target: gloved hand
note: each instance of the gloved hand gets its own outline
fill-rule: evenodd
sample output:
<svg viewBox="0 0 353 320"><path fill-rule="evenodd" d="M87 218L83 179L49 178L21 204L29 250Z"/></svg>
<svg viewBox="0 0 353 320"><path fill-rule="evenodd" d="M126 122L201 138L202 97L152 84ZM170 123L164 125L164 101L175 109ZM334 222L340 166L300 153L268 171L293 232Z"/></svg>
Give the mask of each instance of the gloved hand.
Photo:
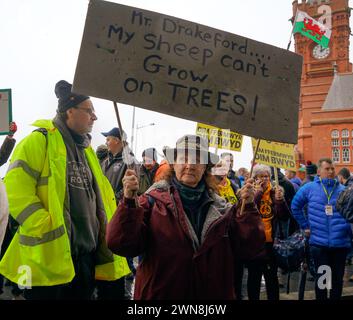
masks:
<svg viewBox="0 0 353 320"><path fill-rule="evenodd" d="M9 136L13 136L17 130L17 126L15 122L11 122L9 125L9 132L10 130Z"/></svg>

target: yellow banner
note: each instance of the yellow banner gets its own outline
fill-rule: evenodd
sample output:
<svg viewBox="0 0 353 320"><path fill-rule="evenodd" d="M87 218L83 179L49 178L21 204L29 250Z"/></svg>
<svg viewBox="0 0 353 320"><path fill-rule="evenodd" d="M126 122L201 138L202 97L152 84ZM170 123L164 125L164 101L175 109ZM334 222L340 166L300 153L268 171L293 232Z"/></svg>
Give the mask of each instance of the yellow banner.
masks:
<svg viewBox="0 0 353 320"><path fill-rule="evenodd" d="M294 144L281 143L268 141L264 140L261 140L257 154L255 162L278 168L288 169L289 170L296 171L296 167L294 151ZM257 139L252 138L252 144L254 153L256 148L257 143Z"/></svg>
<svg viewBox="0 0 353 320"><path fill-rule="evenodd" d="M243 135L232 131L211 126L200 123L197 123L196 134L208 139L209 145L210 147L214 147L219 149L223 149L235 151L241 151L242 143L243 139Z"/></svg>

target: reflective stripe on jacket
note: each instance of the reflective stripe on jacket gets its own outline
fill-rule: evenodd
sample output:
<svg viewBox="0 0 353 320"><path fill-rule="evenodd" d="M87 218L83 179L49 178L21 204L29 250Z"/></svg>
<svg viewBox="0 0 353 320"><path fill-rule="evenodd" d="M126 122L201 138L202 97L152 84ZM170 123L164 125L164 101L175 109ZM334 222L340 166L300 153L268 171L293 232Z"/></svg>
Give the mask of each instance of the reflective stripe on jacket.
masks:
<svg viewBox="0 0 353 320"><path fill-rule="evenodd" d="M34 126L44 128L48 131L46 136L40 132L35 131L20 142L16 148L12 157L5 181L9 201L10 213L20 226L3 258L0 263L0 273L13 282L24 285L29 281L32 286L52 286L70 282L75 274L70 248L70 242L66 228L64 214L64 206L67 187L66 160L66 148L59 130L55 128L51 120L40 120L35 122ZM114 280L130 273L126 259L112 254L107 248L103 237L103 241L97 252L96 278L100 280ZM108 222L111 219L116 207L114 194L107 179L103 175L98 161L92 148L88 147L85 151L88 162L99 188ZM27 278L23 275L23 270L31 270ZM102 229L104 232L106 226L102 225Z"/></svg>

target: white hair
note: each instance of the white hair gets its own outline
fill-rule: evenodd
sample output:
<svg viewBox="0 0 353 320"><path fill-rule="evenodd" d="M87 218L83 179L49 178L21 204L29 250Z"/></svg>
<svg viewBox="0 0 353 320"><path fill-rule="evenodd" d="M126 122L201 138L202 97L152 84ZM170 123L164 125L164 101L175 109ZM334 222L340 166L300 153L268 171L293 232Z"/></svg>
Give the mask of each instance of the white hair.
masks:
<svg viewBox="0 0 353 320"><path fill-rule="evenodd" d="M271 168L269 166L261 164L257 164L253 167L252 178L253 178L257 176L261 173L268 173L270 177L271 175Z"/></svg>

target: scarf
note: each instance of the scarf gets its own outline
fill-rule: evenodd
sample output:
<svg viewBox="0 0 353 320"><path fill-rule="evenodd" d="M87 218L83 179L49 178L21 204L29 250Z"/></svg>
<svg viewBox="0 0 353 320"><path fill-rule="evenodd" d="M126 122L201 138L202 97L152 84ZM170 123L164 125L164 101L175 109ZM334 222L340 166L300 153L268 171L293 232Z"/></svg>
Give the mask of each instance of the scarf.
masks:
<svg viewBox="0 0 353 320"><path fill-rule="evenodd" d="M273 215L272 200L270 195L272 188L271 183L268 183L267 189L265 191L261 199L260 205L260 209L259 209L265 229L266 242L273 242L272 233L272 224L271 220L273 219Z"/></svg>
<svg viewBox="0 0 353 320"><path fill-rule="evenodd" d="M54 118L54 123L60 132L65 144L67 153L66 176L61 178L66 179L67 184L64 207L65 220L71 245L71 252L72 256L77 257L94 252L99 244L99 234L101 225L97 215L104 211L104 206L100 196L99 188L93 175L86 158L85 149L90 143L90 135L80 135L70 130L63 119L59 116Z"/></svg>
<svg viewBox="0 0 353 320"><path fill-rule="evenodd" d="M203 178L201 180L195 188L189 187L183 184L177 180L175 176L173 176L172 181L173 186L177 189L184 205L188 206L189 205L193 205L198 202L201 198L206 188L206 185Z"/></svg>
<svg viewBox="0 0 353 320"><path fill-rule="evenodd" d="M67 159L68 163L72 163L77 162L83 164L87 168L89 168L86 158L84 154L84 149L90 145L91 141L91 137L89 134L85 135L80 135L68 128L64 120L57 114L53 121L55 126L57 127L61 134L65 143L67 151ZM89 176L90 174L85 170L81 170L82 180L84 182L82 187L86 190L87 196L91 199L95 198L93 187L90 183L86 183L90 180ZM69 165L67 170L70 170Z"/></svg>
<svg viewBox="0 0 353 320"><path fill-rule="evenodd" d="M200 242L203 227L209 207L212 201L208 195L206 188L206 184L203 177L197 186L193 188L186 186L177 180L175 176L172 179L172 184L177 190L181 198L183 207L186 215L188 218Z"/></svg>

